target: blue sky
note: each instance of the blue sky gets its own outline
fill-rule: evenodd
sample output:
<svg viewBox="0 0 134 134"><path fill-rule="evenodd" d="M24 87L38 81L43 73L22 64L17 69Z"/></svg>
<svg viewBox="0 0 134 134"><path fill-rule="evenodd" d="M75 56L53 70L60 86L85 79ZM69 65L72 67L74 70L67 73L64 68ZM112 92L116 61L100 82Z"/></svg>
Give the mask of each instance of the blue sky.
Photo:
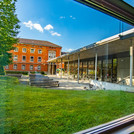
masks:
<svg viewBox="0 0 134 134"><path fill-rule="evenodd" d="M73 0L19 0L16 4L16 8L17 8L16 12L20 21L21 28L18 37L23 38L33 39L44 40L52 42L63 47L62 51L71 51L90 44L103 39L119 33L119 27L120 21L112 17L100 12L81 4ZM129 25L124 23L123 24L123 30L127 30L133 27ZM134 5L134 1L132 0L124 0L130 2Z"/></svg>

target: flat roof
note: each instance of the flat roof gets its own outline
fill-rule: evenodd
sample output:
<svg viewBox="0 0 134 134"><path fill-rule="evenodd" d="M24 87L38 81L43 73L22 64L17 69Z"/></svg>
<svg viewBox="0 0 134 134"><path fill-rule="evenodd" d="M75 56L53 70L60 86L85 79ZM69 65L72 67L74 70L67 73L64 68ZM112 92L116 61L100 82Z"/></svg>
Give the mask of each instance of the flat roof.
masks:
<svg viewBox="0 0 134 134"><path fill-rule="evenodd" d="M58 57L48 60L48 62L53 62L59 59L70 56L76 54L81 53L90 49L100 47L98 46L102 46L106 44L111 43L115 41L119 41L118 42L122 40L122 39L131 38L129 37L134 37L134 28L131 29L123 32L107 38L94 43L88 45L81 48L80 48L68 53L69 54L62 55Z"/></svg>

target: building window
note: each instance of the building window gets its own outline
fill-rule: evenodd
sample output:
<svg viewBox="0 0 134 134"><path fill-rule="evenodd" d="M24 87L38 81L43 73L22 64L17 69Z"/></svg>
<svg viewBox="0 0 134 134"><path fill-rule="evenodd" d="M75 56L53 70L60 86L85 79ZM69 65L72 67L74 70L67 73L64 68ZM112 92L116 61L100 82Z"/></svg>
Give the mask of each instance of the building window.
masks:
<svg viewBox="0 0 134 134"><path fill-rule="evenodd" d="M33 70L33 65L30 65L30 70Z"/></svg>
<svg viewBox="0 0 134 134"><path fill-rule="evenodd" d="M13 67L13 69L17 69L17 64L14 64Z"/></svg>
<svg viewBox="0 0 134 134"><path fill-rule="evenodd" d="M56 57L56 51L49 51L48 55L48 59L51 59Z"/></svg>
<svg viewBox="0 0 134 134"><path fill-rule="evenodd" d="M38 51L38 54L42 54L42 50L40 48Z"/></svg>
<svg viewBox="0 0 134 134"><path fill-rule="evenodd" d="M17 61L18 60L18 56L16 55L14 55L14 61Z"/></svg>
<svg viewBox="0 0 134 134"><path fill-rule="evenodd" d="M25 70L25 65L22 65L22 70Z"/></svg>
<svg viewBox="0 0 134 134"><path fill-rule="evenodd" d="M14 52L18 52L18 48L16 47L15 46Z"/></svg>
<svg viewBox="0 0 134 134"><path fill-rule="evenodd" d="M23 47L22 52L26 53L26 48L24 48Z"/></svg>
<svg viewBox="0 0 134 134"><path fill-rule="evenodd" d="M22 61L26 61L26 56L22 56Z"/></svg>
<svg viewBox="0 0 134 134"><path fill-rule="evenodd" d="M41 57L38 57L38 62L41 62Z"/></svg>
<svg viewBox="0 0 134 134"><path fill-rule="evenodd" d="M38 66L38 70L41 70L41 66L39 64Z"/></svg>
<svg viewBox="0 0 134 134"><path fill-rule="evenodd" d="M32 62L34 61L34 57L32 55L30 58L31 63Z"/></svg>
<svg viewBox="0 0 134 134"><path fill-rule="evenodd" d="M30 52L33 53L34 53L34 49L31 49Z"/></svg>
<svg viewBox="0 0 134 134"><path fill-rule="evenodd" d="M6 65L5 68L8 69L9 69L9 65Z"/></svg>

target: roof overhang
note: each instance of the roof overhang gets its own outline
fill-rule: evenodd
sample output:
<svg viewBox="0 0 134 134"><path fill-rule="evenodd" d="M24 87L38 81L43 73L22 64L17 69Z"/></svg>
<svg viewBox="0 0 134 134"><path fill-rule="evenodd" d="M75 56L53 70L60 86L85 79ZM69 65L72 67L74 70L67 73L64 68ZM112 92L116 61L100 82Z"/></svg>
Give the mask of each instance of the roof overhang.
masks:
<svg viewBox="0 0 134 134"><path fill-rule="evenodd" d="M114 17L118 19L134 26L134 7L133 7L122 0L74 0L77 1L83 4L93 8L109 15Z"/></svg>
<svg viewBox="0 0 134 134"><path fill-rule="evenodd" d="M121 33L110 37L105 39L92 44L86 46L73 51L67 54L57 57L53 59L48 60L47 62L51 63L56 62L61 62L61 60L64 62L77 60L78 58L79 53L80 55L80 59L94 58L93 57L95 56L96 50L98 54L99 57L107 55L107 50L106 52L107 46L108 44L109 50L108 55L114 55L120 53L128 51L126 52L128 52L130 47L132 44L131 45L131 40L134 40L134 28L132 29L131 29L127 31Z"/></svg>

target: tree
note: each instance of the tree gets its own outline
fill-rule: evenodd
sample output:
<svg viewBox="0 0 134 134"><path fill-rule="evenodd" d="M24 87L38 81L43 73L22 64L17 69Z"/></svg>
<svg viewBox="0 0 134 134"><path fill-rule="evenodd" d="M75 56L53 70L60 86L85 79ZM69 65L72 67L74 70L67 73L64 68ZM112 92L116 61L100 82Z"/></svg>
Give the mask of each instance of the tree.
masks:
<svg viewBox="0 0 134 134"><path fill-rule="evenodd" d="M16 44L18 40L17 38L17 34L20 32L18 31L20 27L19 25L19 21L15 12L16 10L15 6L16 0L0 0L0 75L4 75L5 74L4 71L4 66L8 65L8 64L12 63L12 55L9 51L14 49L13 44Z"/></svg>

